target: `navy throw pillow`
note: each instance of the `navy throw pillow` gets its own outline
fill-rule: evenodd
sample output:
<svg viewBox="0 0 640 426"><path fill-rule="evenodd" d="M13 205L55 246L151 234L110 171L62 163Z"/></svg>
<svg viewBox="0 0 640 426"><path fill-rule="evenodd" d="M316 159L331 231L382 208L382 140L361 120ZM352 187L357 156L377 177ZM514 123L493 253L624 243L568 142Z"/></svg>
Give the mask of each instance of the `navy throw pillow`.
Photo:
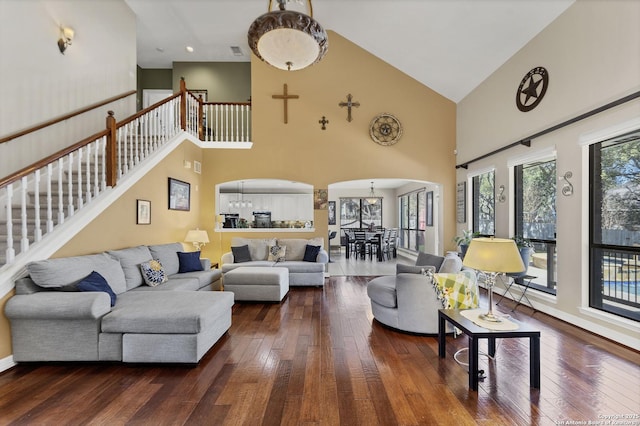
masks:
<svg viewBox="0 0 640 426"><path fill-rule="evenodd" d="M178 273L184 273L198 271L202 271L203 267L200 260L200 250L195 252L177 252L179 260L179 268Z"/></svg>
<svg viewBox="0 0 640 426"><path fill-rule="evenodd" d="M321 246L306 245L305 252L303 259L303 261L311 262L315 262L321 248Z"/></svg>
<svg viewBox="0 0 640 426"><path fill-rule="evenodd" d="M77 286L77 290L85 292L105 292L110 295L111 303L112 308L115 304L116 300L116 295L112 289L109 285L104 277L94 270L93 272L82 280L80 282Z"/></svg>
<svg viewBox="0 0 640 426"><path fill-rule="evenodd" d="M234 263L242 263L252 261L248 245L243 245L245 246L231 247L231 248L234 258Z"/></svg>

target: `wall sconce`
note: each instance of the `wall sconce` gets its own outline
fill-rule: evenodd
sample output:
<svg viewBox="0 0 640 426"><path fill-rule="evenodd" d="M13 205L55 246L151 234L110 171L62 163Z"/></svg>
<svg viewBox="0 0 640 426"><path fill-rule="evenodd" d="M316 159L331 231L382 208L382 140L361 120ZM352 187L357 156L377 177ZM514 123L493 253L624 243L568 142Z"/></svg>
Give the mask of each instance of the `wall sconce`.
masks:
<svg viewBox="0 0 640 426"><path fill-rule="evenodd" d="M67 48L71 43L74 37L74 30L68 27L60 27L60 38L57 43L61 53L63 54Z"/></svg>
<svg viewBox="0 0 640 426"><path fill-rule="evenodd" d="M504 185L500 185L499 188L499 192L497 198L498 202L503 203L506 201L506 195L504 195L505 187Z"/></svg>
<svg viewBox="0 0 640 426"><path fill-rule="evenodd" d="M564 196L570 196L573 194L574 190L573 186L569 180L572 176L572 172L571 171L567 171L563 176L559 177L559 180L564 180L563 186L561 191Z"/></svg>

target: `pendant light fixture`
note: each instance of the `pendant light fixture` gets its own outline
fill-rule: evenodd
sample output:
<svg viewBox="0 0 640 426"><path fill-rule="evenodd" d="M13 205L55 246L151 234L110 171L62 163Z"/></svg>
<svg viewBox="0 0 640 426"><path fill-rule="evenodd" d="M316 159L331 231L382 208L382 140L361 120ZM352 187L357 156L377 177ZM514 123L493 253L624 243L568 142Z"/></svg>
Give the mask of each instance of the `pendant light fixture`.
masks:
<svg viewBox="0 0 640 426"><path fill-rule="evenodd" d="M248 31L248 44L256 56L270 65L280 69L293 71L305 68L321 60L327 52L328 46L327 34L321 25L313 19L311 0L307 0L309 15L294 11L285 10L285 4L291 0L276 0L280 10L271 11L273 0L269 0L268 12L258 17L251 25Z"/></svg>
<svg viewBox="0 0 640 426"><path fill-rule="evenodd" d="M377 198L374 191L374 183L372 180L371 185L371 189L369 195L365 200L370 204L376 204L378 200L378 196Z"/></svg>

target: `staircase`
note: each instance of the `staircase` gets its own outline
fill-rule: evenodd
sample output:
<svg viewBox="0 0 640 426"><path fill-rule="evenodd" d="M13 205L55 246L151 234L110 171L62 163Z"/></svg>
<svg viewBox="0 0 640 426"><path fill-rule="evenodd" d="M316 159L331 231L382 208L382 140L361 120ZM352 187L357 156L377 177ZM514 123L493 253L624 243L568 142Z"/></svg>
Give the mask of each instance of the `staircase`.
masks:
<svg viewBox="0 0 640 426"><path fill-rule="evenodd" d="M89 137L13 175L0 180L0 298L13 287L13 281L24 273L24 267L30 261L49 257L99 214L176 147L186 139L205 147L220 148L250 148L250 104L206 104L189 93L182 80L181 92L117 123L111 112L107 120L107 129Z"/></svg>

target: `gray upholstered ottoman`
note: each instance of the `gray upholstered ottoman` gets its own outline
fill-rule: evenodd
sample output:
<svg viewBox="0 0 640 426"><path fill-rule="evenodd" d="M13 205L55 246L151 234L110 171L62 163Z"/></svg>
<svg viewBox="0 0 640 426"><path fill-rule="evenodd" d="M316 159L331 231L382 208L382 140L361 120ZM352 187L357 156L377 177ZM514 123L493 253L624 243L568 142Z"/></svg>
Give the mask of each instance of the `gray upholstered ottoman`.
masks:
<svg viewBox="0 0 640 426"><path fill-rule="evenodd" d="M271 301L278 302L282 300L289 290L289 269L282 267L274 267L266 266L264 267L253 266L249 267L239 267L223 274L223 283L225 291L233 292L235 296L235 301Z"/></svg>

